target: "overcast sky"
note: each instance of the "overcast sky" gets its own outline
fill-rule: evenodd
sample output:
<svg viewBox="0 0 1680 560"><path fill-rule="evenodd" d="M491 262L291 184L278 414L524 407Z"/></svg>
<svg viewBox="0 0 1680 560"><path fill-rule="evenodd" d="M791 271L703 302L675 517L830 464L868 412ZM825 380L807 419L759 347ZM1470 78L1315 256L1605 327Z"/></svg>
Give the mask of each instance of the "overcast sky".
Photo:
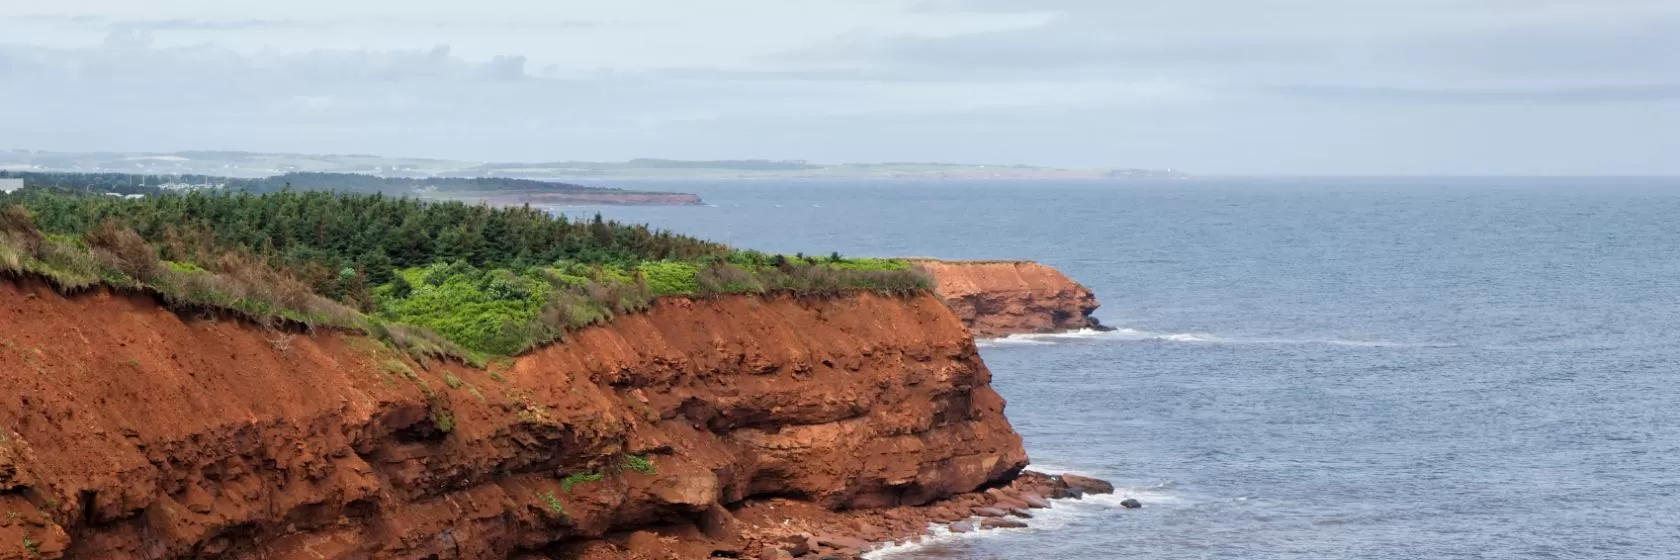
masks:
<svg viewBox="0 0 1680 560"><path fill-rule="evenodd" d="M288 0L276 3L221 0L0 0L0 148L141 151L208 149L426 156L475 160L620 160L634 157L806 159L816 161L938 161L1175 168L1204 173L1407 174L1680 174L1680 0L471 0Z"/></svg>

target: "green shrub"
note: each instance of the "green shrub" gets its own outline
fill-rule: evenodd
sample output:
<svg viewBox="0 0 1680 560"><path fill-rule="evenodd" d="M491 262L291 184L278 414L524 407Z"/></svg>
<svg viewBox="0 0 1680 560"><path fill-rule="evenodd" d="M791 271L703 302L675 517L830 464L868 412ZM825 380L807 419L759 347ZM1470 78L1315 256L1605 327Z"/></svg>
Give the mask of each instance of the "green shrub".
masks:
<svg viewBox="0 0 1680 560"><path fill-rule="evenodd" d="M101 283L102 277L99 264L90 251L78 242L58 236L48 236L40 241L32 261L33 266L25 266L28 270L44 275L50 279L62 289L75 290L91 287Z"/></svg>
<svg viewBox="0 0 1680 560"><path fill-rule="evenodd" d="M638 270L654 296L681 295L694 295L699 287L698 277L699 267L693 263L666 261L641 263Z"/></svg>
<svg viewBox="0 0 1680 560"><path fill-rule="evenodd" d="M517 274L505 269L485 271L457 263L396 271L396 276L404 278L414 287L407 298L398 298L394 290L375 290L381 309L394 321L428 328L437 332L445 338L470 350L495 355L511 355L524 350L539 333L537 320L547 299L549 284L535 273Z"/></svg>

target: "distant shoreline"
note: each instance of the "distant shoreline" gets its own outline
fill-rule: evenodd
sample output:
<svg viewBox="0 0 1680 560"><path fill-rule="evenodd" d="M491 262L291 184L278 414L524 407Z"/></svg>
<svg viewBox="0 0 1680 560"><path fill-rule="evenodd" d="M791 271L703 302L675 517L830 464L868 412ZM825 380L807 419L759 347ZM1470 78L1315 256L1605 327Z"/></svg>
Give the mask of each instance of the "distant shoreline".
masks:
<svg viewBox="0 0 1680 560"><path fill-rule="evenodd" d="M1073 169L1048 166L925 162L897 162L821 164L800 160L703 160L635 159L619 162L564 161L524 162L484 162L363 155L322 155L208 151L108 153L90 153L13 150L0 152L0 170L35 172L121 173L148 175L207 175L247 178L259 178L301 172L362 174L388 178L427 179L440 177L549 180L589 180L882 179L1028 180L1033 179L1183 179L1191 175L1172 169L1110 168Z"/></svg>
<svg viewBox="0 0 1680 560"><path fill-rule="evenodd" d="M418 193L422 199L456 201L472 204L484 203L493 206L505 206L616 205L634 206L655 205L704 205L703 199L693 193L635 191L615 192L555 192L527 191L521 192L439 192Z"/></svg>

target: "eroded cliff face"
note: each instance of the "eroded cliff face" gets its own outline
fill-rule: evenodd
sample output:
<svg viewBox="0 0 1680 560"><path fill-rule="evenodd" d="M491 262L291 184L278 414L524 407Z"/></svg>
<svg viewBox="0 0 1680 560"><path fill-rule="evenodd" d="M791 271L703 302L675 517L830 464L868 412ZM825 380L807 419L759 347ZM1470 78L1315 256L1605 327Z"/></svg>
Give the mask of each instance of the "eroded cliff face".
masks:
<svg viewBox="0 0 1680 560"><path fill-rule="evenodd" d="M1000 261L970 262L929 260L916 262L933 276L938 294L970 329L976 337L989 338L1022 333L1056 332L1099 327L1098 321L1091 315L1100 305L1091 291L1050 266L1028 261Z"/></svg>
<svg viewBox="0 0 1680 560"><path fill-rule="evenodd" d="M731 520L728 509L760 500L791 501L826 510L923 503L1012 478L1027 463L1021 442L1003 415L1004 405L962 324L934 296L899 298L862 294L836 299L733 297L702 301L670 300L487 371L433 362L426 368L363 337L331 333L288 335L225 319L180 317L147 297L101 292L67 298L34 281L0 280L0 492L0 558L571 558L644 527L699 531ZM727 544L737 535L713 531L695 538Z"/></svg>

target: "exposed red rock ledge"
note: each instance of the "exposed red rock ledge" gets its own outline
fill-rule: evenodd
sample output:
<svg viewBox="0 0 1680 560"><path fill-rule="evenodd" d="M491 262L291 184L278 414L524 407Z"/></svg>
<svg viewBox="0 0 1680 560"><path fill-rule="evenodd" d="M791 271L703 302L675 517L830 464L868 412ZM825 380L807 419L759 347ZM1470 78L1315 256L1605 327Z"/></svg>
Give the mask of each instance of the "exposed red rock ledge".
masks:
<svg viewBox="0 0 1680 560"><path fill-rule="evenodd" d="M701 300L671 299L486 371L449 364L419 364L364 337L340 333L287 334L215 317L182 318L147 296L99 291L66 298L36 280L0 280L0 442L0 559L111 558L693 558L718 550L747 554L805 531L841 538L807 554L842 552L859 542L895 540L995 500L976 490L1040 479L1018 476L1028 460L971 338L954 315L933 295L896 298L864 293L824 299L740 296ZM633 468L645 456L652 472Z"/></svg>
<svg viewBox="0 0 1680 560"><path fill-rule="evenodd" d="M958 261L916 260L917 264L933 276L938 293L976 337L993 338L1012 334L1057 332L1101 327L1091 314L1100 306L1092 291L1052 267L1031 261Z"/></svg>

